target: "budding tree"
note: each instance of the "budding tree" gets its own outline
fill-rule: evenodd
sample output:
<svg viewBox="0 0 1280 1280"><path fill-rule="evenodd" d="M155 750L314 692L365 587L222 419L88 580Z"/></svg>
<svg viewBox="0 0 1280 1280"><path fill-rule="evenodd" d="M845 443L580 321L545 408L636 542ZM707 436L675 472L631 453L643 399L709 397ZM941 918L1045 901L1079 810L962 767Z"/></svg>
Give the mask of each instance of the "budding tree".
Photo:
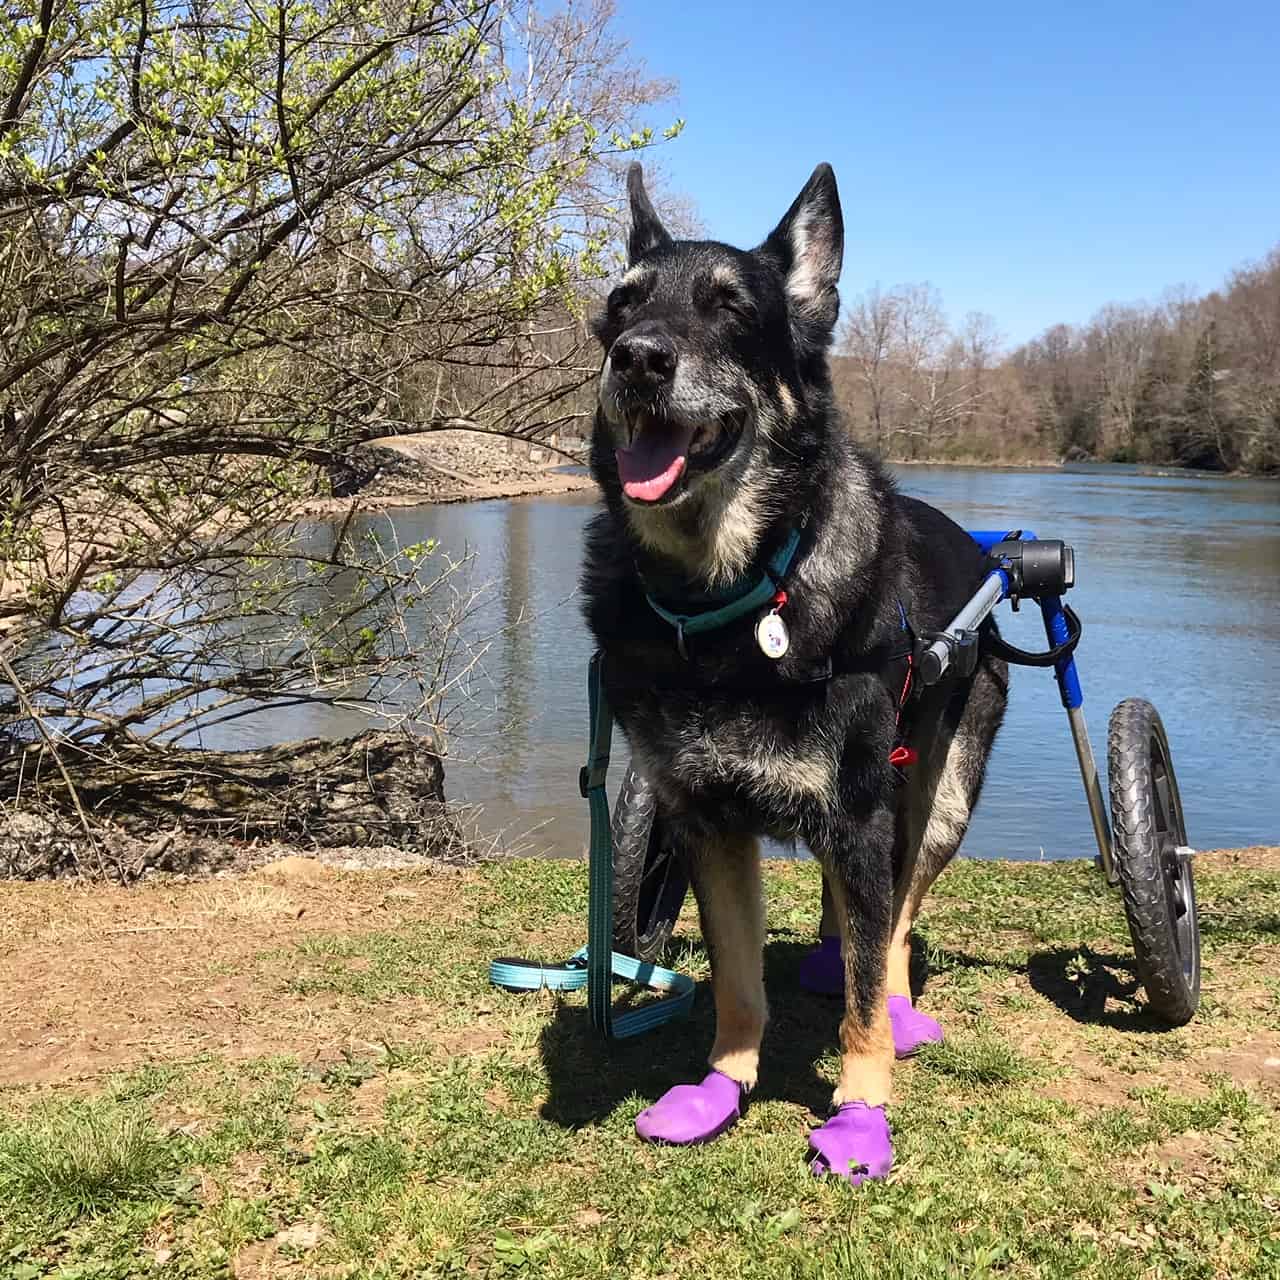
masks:
<svg viewBox="0 0 1280 1280"><path fill-rule="evenodd" d="M428 547L402 549L348 527L300 535L288 517L356 441L459 424L534 437L582 411L574 392L592 372L580 320L582 292L599 273L612 227L615 154L652 140L634 118L668 88L643 76L611 31L608 0L557 9L511 0L12 0L0 38L0 734L23 740L38 731L107 748L189 735L201 722L286 700L346 698L381 705L386 688L412 686L412 706L426 705L447 681L447 627L405 625L405 612L426 609L450 579Z"/></svg>

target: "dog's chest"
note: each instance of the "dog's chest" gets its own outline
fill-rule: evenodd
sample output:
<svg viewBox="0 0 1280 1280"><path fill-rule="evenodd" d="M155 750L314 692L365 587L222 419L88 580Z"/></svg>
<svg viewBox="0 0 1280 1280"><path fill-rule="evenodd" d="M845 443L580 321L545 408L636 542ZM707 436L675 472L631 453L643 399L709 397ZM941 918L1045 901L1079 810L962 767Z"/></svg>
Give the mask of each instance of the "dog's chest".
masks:
<svg viewBox="0 0 1280 1280"><path fill-rule="evenodd" d="M813 804L828 807L833 803L842 734L831 724L781 715L757 708L708 708L689 705L670 707L654 703L634 707L627 730L634 750L667 806L684 809L710 794L732 793L743 801L766 812L786 811Z"/></svg>

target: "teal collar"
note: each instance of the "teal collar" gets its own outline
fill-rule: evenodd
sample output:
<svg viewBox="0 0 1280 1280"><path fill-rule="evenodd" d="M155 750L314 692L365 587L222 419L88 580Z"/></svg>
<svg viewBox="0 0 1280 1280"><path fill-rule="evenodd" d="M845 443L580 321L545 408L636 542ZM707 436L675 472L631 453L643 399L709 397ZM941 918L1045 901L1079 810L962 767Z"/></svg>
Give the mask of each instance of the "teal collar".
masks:
<svg viewBox="0 0 1280 1280"><path fill-rule="evenodd" d="M801 527L794 527L782 545L769 560L764 571L753 585L738 583L726 593L728 600L718 607L691 613L674 612L665 608L646 590L645 599L653 611L676 630L677 646L682 657L688 658L685 643L686 637L720 629L771 602L792 565L801 541Z"/></svg>

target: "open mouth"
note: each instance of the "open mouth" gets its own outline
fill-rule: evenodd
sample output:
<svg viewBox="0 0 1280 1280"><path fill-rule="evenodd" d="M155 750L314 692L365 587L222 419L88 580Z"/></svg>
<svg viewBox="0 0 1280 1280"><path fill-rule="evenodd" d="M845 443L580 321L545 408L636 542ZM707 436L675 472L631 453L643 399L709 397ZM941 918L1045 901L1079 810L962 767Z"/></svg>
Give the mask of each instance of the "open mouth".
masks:
<svg viewBox="0 0 1280 1280"><path fill-rule="evenodd" d="M673 500L682 491L690 473L714 469L732 452L747 424L746 410L733 410L706 424L686 425L641 410L631 419L631 443L614 451L625 496L638 503L651 504Z"/></svg>

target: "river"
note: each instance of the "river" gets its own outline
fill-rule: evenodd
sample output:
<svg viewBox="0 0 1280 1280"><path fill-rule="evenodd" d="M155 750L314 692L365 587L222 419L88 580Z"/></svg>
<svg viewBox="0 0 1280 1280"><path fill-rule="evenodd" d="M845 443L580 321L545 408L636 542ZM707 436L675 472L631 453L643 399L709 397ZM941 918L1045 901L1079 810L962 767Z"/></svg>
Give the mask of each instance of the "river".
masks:
<svg viewBox="0 0 1280 1280"><path fill-rule="evenodd" d="M1110 709L1125 696L1146 696L1158 706L1168 731L1193 845L1204 849L1280 841L1280 484L1196 475L1148 474L1134 468L1087 465L1056 470L990 470L938 467L901 468L902 490L936 505L967 527L1027 527L1075 546L1078 586L1068 596L1086 625L1078 659L1095 753L1103 762ZM576 790L586 731L585 672L590 646L576 597L583 525L596 505L593 493L405 509L364 519L404 545L433 537L453 556L470 555L466 573L486 594L468 626L490 639L473 687L469 734L459 734L447 770L449 795L483 806L481 827L535 852L580 855L586 844L586 812ZM988 781L962 850L970 856L1024 859L1080 857L1093 853L1090 826L1065 719L1049 671L1021 668L1013 673L1009 712L989 764ZM294 737L354 732L364 721L353 712L312 707L298 713L274 712L269 723L242 721L217 745L245 746ZM999 615L1007 636L1024 647L1043 647L1036 608L1014 616L1005 605ZM616 784L626 752L614 750Z"/></svg>

